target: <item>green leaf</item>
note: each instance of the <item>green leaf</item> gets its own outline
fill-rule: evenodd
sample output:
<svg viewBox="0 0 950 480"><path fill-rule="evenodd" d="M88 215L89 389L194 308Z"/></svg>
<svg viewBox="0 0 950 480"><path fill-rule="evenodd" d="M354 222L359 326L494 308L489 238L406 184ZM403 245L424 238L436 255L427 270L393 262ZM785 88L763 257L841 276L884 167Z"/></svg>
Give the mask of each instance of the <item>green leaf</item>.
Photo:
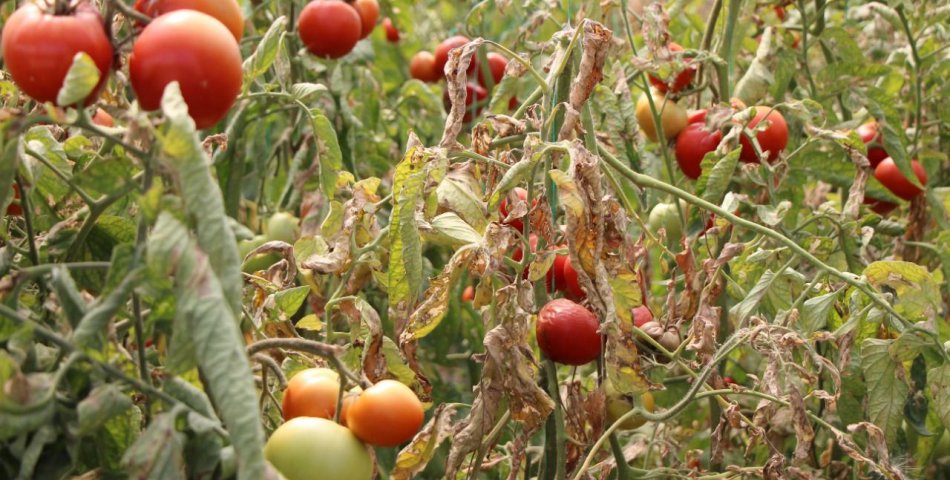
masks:
<svg viewBox="0 0 950 480"><path fill-rule="evenodd" d="M288 318L298 311L303 304L309 294L310 290L309 286L300 286L280 291L274 294L275 305L284 318Z"/></svg>
<svg viewBox="0 0 950 480"><path fill-rule="evenodd" d="M82 318L75 330L73 338L77 347L95 350L101 350L105 343L109 323L120 309L124 308L133 291L142 281L144 268L137 268L128 273L127 277L111 292L107 295L100 297Z"/></svg>
<svg viewBox="0 0 950 480"><path fill-rule="evenodd" d="M12 188L15 181L15 176L19 163L17 153L18 141L19 137L7 134L7 129L12 122L0 122L0 212L5 212L13 199L13 192ZM0 276L5 275L1 271Z"/></svg>
<svg viewBox="0 0 950 480"><path fill-rule="evenodd" d="M274 62L278 53L282 48L283 41L286 31L287 17L281 16L274 20L268 30L258 42L257 48L253 54L244 61L243 68L246 78L253 80L266 72ZM246 82L247 86L251 82Z"/></svg>
<svg viewBox="0 0 950 480"><path fill-rule="evenodd" d="M294 325L296 329L300 330L301 329L312 331L323 331L323 323L317 315L313 314L308 314L302 318Z"/></svg>
<svg viewBox="0 0 950 480"><path fill-rule="evenodd" d="M149 260L152 267L171 267L175 275L177 309L176 332L187 324L187 334L192 338L193 354L214 397L227 400L218 404L221 416L227 426L237 453L239 479L260 478L264 471L263 445L264 435L259 416L253 375L244 349L244 340L238 327L236 315L222 306L225 302L224 292L209 264L209 260L197 246L185 227L166 211L160 215L148 244Z"/></svg>
<svg viewBox="0 0 950 480"><path fill-rule="evenodd" d="M440 245L446 245L455 248L468 244L478 243L482 240L482 236L474 229L453 212L445 212L432 219L430 223L432 230L425 233L426 239Z"/></svg>
<svg viewBox="0 0 950 480"><path fill-rule="evenodd" d="M802 310L801 321L804 326L804 334L809 335L826 327L832 315L838 315L833 308L837 297L838 292L833 292L826 294L811 298L805 301Z"/></svg>
<svg viewBox="0 0 950 480"><path fill-rule="evenodd" d="M939 285L928 270L924 267L914 263L899 261L879 261L871 264L866 267L863 274L874 287L878 289L886 287L892 290L897 296L897 302L894 307L897 312L914 322L935 318L941 308Z"/></svg>
<svg viewBox="0 0 950 480"><path fill-rule="evenodd" d="M53 268L51 277L50 284L57 296L58 301L64 315L71 326L76 327L87 311L88 307L69 271L65 266L59 265Z"/></svg>
<svg viewBox="0 0 950 480"><path fill-rule="evenodd" d="M715 152L707 153L701 164L702 173L697 182L697 190L703 199L716 205L721 203L735 174L735 170L739 160L740 150L734 149L720 159L717 160Z"/></svg>
<svg viewBox="0 0 950 480"><path fill-rule="evenodd" d="M133 406L131 398L114 384L104 384L94 388L87 397L80 402L77 408L79 427L79 435L87 435L102 427L110 419L125 412Z"/></svg>
<svg viewBox="0 0 950 480"><path fill-rule="evenodd" d="M486 207L484 203L466 182L450 177L444 179L437 188L436 192L440 205L444 205L449 209L453 211L477 232L483 233L488 224Z"/></svg>
<svg viewBox="0 0 950 480"><path fill-rule="evenodd" d="M183 454L186 436L176 428L176 419L181 409L176 409L171 412L158 414L149 426L123 456L122 463L130 478L154 480L172 480L185 478L185 464Z"/></svg>
<svg viewBox="0 0 950 480"><path fill-rule="evenodd" d="M57 104L63 106L73 105L84 101L93 91L100 80L101 75L99 70L93 59L86 52L79 52L74 56L72 64L57 95Z"/></svg>
<svg viewBox="0 0 950 480"><path fill-rule="evenodd" d="M221 190L211 171L211 162L201 144L194 127L194 123L187 115L187 109L182 107L183 103L177 82L173 82L166 88L162 103L163 110L169 121L160 136L163 158L179 182L187 216L196 229L198 244L207 257L224 295L223 304L228 306L235 321L240 318L243 283L236 239L225 211Z"/></svg>
<svg viewBox="0 0 950 480"><path fill-rule="evenodd" d="M904 379L903 365L890 355L889 348L892 342L888 340L868 339L862 343L861 354L861 364L863 373L867 386L867 410L869 420L882 429L889 444L893 444L896 440L898 431L904 419L904 407L910 389Z"/></svg>
<svg viewBox="0 0 950 480"><path fill-rule="evenodd" d="M329 119L321 113L311 113L314 134L320 144L320 181L321 189L326 196L332 199L335 195L337 187L337 177L343 167L340 147L336 133Z"/></svg>
<svg viewBox="0 0 950 480"><path fill-rule="evenodd" d="M950 364L946 364L929 370L927 376L933 400L934 409L939 416L945 428L950 430Z"/></svg>
<svg viewBox="0 0 950 480"><path fill-rule="evenodd" d="M734 316L735 321L739 324L743 323L748 317L758 306L778 277L772 270L766 270L752 289L746 294L744 299L732 308L730 313Z"/></svg>

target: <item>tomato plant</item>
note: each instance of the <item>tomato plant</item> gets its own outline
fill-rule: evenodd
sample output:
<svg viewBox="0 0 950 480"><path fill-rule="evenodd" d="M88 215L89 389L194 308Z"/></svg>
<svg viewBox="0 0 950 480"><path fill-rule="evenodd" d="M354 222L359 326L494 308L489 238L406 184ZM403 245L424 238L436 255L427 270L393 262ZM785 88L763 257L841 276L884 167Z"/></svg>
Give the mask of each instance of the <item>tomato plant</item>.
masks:
<svg viewBox="0 0 950 480"><path fill-rule="evenodd" d="M536 327L536 337L539 347L546 357L556 362L569 365L583 365L591 362L599 356L601 349L601 338L598 332L599 323L597 317L591 312L582 306L568 299L555 299L544 305L539 312Z"/></svg>
<svg viewBox="0 0 950 480"><path fill-rule="evenodd" d="M497 85L503 78L508 61L505 57L500 54L493 52L489 52L486 56L488 66L491 77L491 83L489 83L487 78L483 69L479 67L478 74L478 78L479 84L488 89L490 85Z"/></svg>
<svg viewBox="0 0 950 480"><path fill-rule="evenodd" d="M678 164L685 175L692 179L698 179L702 173L701 163L706 154L715 151L722 139L722 133L717 130L710 130L703 121L705 117L705 111L700 115L694 115L697 121L691 121L676 137L675 155Z"/></svg>
<svg viewBox="0 0 950 480"><path fill-rule="evenodd" d="M4 22L2 33L2 48L4 68L23 92L39 102L57 102L57 97L76 55L81 52L89 55L98 70L100 77L99 81L85 100L86 105L92 103L98 95L110 76L113 58L113 48L104 28L102 19L94 4L80 0L71 11L47 11L37 3L31 2L25 3Z"/></svg>
<svg viewBox="0 0 950 480"><path fill-rule="evenodd" d="M226 116L240 91L243 77L241 53L234 38L224 25L208 15L192 10L177 10L154 19L142 32L136 41L129 62L129 79L141 107L146 110L158 110L166 86L172 82L179 82L182 96L188 106L188 111L199 129L211 127Z"/></svg>
<svg viewBox="0 0 950 480"><path fill-rule="evenodd" d="M448 55L451 50L461 47L469 43L470 39L461 35L457 35L448 38L438 44L434 51L435 65L436 72L439 72L440 76L444 76L444 68L448 60ZM477 62L474 58L469 66L467 73L471 74L477 70Z"/></svg>
<svg viewBox="0 0 950 480"><path fill-rule="evenodd" d="M664 94L680 92L689 86L695 76L697 71L697 67L690 65L687 60L687 64L677 71L673 72L668 80L663 80L651 74L649 77L650 83L660 92ZM671 42L668 47L670 52L676 53L684 50L682 46L675 42Z"/></svg>
<svg viewBox="0 0 950 480"><path fill-rule="evenodd" d="M438 81L442 76L441 71L437 70L435 58L431 52L425 51L419 51L411 58L409 67L411 77L425 82L434 83Z"/></svg>
<svg viewBox="0 0 950 480"><path fill-rule="evenodd" d="M878 130L878 126L876 121L865 123L858 127L857 132L861 139L867 146L867 157L871 165L872 170L882 161L889 156L884 148L882 144L882 136Z"/></svg>
<svg viewBox="0 0 950 480"><path fill-rule="evenodd" d="M647 138L654 142L658 140L660 134L653 116L653 109L659 112L660 124L664 138L668 140L676 137L687 125L688 116L686 110L675 101L667 97L658 91L651 91L653 107L651 110L650 98L646 93L642 94L636 104L635 114L641 130Z"/></svg>
<svg viewBox="0 0 950 480"><path fill-rule="evenodd" d="M286 480L304 480L312 478L316 472L328 478L350 479L354 480L371 479L373 475L372 461L366 448L347 428L325 419L301 417L290 420L273 432L264 449L264 455Z"/></svg>
<svg viewBox="0 0 950 480"><path fill-rule="evenodd" d="M177 10L195 10L213 17L227 27L236 40L240 41L243 37L244 21L240 6L236 0L136 0L134 8L138 11L152 18Z"/></svg>
<svg viewBox="0 0 950 480"><path fill-rule="evenodd" d="M905 200L910 200L924 192L921 188L915 185L902 174L893 159L889 158L884 158L877 166L874 171L875 178L896 195ZM921 185L926 185L927 181L927 175L922 165L916 160L911 160L911 166L913 171Z"/></svg>
<svg viewBox="0 0 950 480"><path fill-rule="evenodd" d="M324 368L310 368L297 373L289 380L283 395L282 404L283 419L288 420L298 417L314 417L330 419L334 418L340 387L340 382L338 374L332 370Z"/></svg>
<svg viewBox="0 0 950 480"><path fill-rule="evenodd" d="M382 25L384 29L386 38L388 42L394 43L398 43L400 39L400 35L399 31L393 23L390 17L387 17L383 19Z"/></svg>
<svg viewBox="0 0 950 480"><path fill-rule="evenodd" d="M482 104L488 98L488 91L480 85L470 82L465 85L465 113L462 120L464 124L472 121L475 116L479 115L483 108ZM443 91L443 105L447 113L451 108L451 100L448 89Z"/></svg>
<svg viewBox="0 0 950 480"><path fill-rule="evenodd" d="M393 380L382 380L362 392L347 410L346 423L356 436L368 444L380 446L397 446L411 439L422 425L424 417L422 405L415 393L403 384Z"/></svg>
<svg viewBox="0 0 950 480"><path fill-rule="evenodd" d="M360 17L361 23L361 31L360 38L364 38L370 35L374 29L379 15L379 5L377 0L353 0L352 5L357 11Z"/></svg>
<svg viewBox="0 0 950 480"><path fill-rule="evenodd" d="M369 17L364 17L352 6L340 0L312 0L302 9L298 22L298 32L301 39L311 53L319 57L331 59L341 58L351 52L363 35L364 23Z"/></svg>
<svg viewBox="0 0 950 480"><path fill-rule="evenodd" d="M606 383L606 405L607 413L606 420L611 424L616 422L633 408L638 407L651 413L655 411L655 401L653 395L649 392L645 392L638 396L635 401L632 397L619 393L610 383ZM625 419L619 424L619 428L627 430L637 429L646 423L646 419L641 415L634 415Z"/></svg>
<svg viewBox="0 0 950 480"><path fill-rule="evenodd" d="M766 155L765 159L770 162L775 161L788 144L788 127L783 115L778 110L764 106L755 106L755 116L748 123L746 128L755 132L756 140L762 153ZM740 160L747 163L759 163L759 158L748 135L744 133L740 138L741 153ZM759 129L762 122L765 122L764 128Z"/></svg>

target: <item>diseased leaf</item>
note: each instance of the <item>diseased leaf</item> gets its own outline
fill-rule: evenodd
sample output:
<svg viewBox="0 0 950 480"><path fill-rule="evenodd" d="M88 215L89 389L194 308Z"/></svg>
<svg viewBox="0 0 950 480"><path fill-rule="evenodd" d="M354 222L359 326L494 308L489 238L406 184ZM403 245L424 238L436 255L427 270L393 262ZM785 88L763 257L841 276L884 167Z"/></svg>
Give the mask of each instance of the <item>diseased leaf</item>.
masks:
<svg viewBox="0 0 950 480"><path fill-rule="evenodd" d="M863 274L874 287L878 289L885 287L893 291L897 297L897 301L894 307L897 312L914 322L935 318L940 308L940 300L939 285L933 278L932 274L923 266L908 262L898 261L879 261L871 264L866 267Z"/></svg>
<svg viewBox="0 0 950 480"><path fill-rule="evenodd" d="M72 327L76 327L87 311L88 307L68 269L64 266L58 266L53 269L51 276L50 283L56 295L64 315Z"/></svg>
<svg viewBox="0 0 950 480"><path fill-rule="evenodd" d="M935 412L939 415L945 429L950 429L950 365L943 365L935 368L928 371L927 376L934 408Z"/></svg>
<svg viewBox="0 0 950 480"><path fill-rule="evenodd" d="M902 364L890 356L889 349L892 342L887 340L869 339L862 342L861 359L862 368L867 387L867 406L868 418L883 431L889 445L896 441L897 434L904 417L904 406L909 392L909 388L906 382Z"/></svg>
<svg viewBox="0 0 950 480"><path fill-rule="evenodd" d="M182 410L176 409L171 412L163 413L155 417L149 426L129 449L125 452L122 461L128 475L132 478L154 480L171 480L185 478L185 465L183 454L186 438L185 434L177 430L175 425L177 416Z"/></svg>
<svg viewBox="0 0 950 480"><path fill-rule="evenodd" d="M697 191L701 193L701 198L715 205L719 205L722 201L728 189L728 187L734 178L736 166L738 165L740 149L734 149L727 154L716 161L716 152L707 153L701 164L702 174L700 178L697 182Z"/></svg>
<svg viewBox="0 0 950 480"><path fill-rule="evenodd" d="M105 424L111 418L121 414L134 405L129 395L123 392L114 384L103 384L93 389L88 396L81 401L77 408L80 435L88 435Z"/></svg>
<svg viewBox="0 0 950 480"><path fill-rule="evenodd" d="M395 463L395 467L390 475L393 480L408 480L419 474L433 458L438 448L453 432L452 418L455 414L455 407L450 404L439 404L428 423L416 435L411 442L398 453Z"/></svg>
<svg viewBox="0 0 950 480"><path fill-rule="evenodd" d="M57 104L63 106L72 105L80 102L87 98L93 91L99 82L101 77L99 69L93 59L86 53L81 51L75 54L74 58L61 87L57 95Z"/></svg>
<svg viewBox="0 0 950 480"><path fill-rule="evenodd" d="M264 35L257 42L257 47L254 53L245 60L243 64L243 69L245 73L245 77L250 80L255 80L269 69L274 62L278 54L282 49L283 40L286 33L287 17L281 16L274 20ZM249 86L251 82L244 82Z"/></svg>
<svg viewBox="0 0 950 480"><path fill-rule="evenodd" d="M311 112L314 133L320 147L320 185L323 192L328 198L333 198L336 192L338 176L343 167L343 160L337 134L328 118L320 112Z"/></svg>
<svg viewBox="0 0 950 480"><path fill-rule="evenodd" d="M414 308L422 286L422 247L416 219L416 210L421 207L423 199L422 195L425 178L424 165L432 155L420 146L414 146L409 148L404 158L396 167L393 179L393 207L390 220L389 233L390 258L388 280L391 316L397 325L397 332L401 332L408 319L408 315Z"/></svg>

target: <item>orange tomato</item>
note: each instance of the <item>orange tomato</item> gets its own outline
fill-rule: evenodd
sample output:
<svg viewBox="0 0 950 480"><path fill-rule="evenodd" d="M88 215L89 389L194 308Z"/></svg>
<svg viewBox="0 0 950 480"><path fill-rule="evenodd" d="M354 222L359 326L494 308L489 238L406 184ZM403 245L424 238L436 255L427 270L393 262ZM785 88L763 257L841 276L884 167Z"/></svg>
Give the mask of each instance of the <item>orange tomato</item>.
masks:
<svg viewBox="0 0 950 480"><path fill-rule="evenodd" d="M287 420L298 417L316 417L330 419L334 418L340 386L339 377L334 371L324 368L310 368L302 371L294 375L288 383L282 402L283 418Z"/></svg>
<svg viewBox="0 0 950 480"><path fill-rule="evenodd" d="M411 439L422 426L424 415L422 404L414 392L402 383L392 380L383 380L364 391L347 410L346 421L349 428L359 439L371 445L387 447L397 446Z"/></svg>

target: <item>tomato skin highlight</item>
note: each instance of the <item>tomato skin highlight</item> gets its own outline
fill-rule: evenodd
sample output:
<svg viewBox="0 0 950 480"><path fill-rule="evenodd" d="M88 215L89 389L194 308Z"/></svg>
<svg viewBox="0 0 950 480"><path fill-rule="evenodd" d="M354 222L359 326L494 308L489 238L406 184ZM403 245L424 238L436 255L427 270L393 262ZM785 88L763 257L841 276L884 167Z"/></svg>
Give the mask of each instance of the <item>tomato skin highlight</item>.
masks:
<svg viewBox="0 0 950 480"><path fill-rule="evenodd" d="M264 449L264 456L280 473L287 480L310 480L316 478L358 480L371 480L373 472L373 462L364 444L345 427L327 419L300 417L288 421L275 430L268 440Z"/></svg>
<svg viewBox="0 0 950 480"><path fill-rule="evenodd" d="M313 0L302 9L298 21L298 33L304 44L311 53L319 57L327 59L338 59L348 54L355 46L362 36L363 20L357 10L352 6L340 0Z"/></svg>
<svg viewBox="0 0 950 480"><path fill-rule="evenodd" d="M769 152L766 159L769 163L775 161L788 144L788 127L783 115L778 111L766 106L756 106L756 114L746 127L753 130L758 124L767 119L770 123L767 128L756 133L756 138L763 153ZM740 160L747 163L760 163L748 135L742 134L740 138Z"/></svg>
<svg viewBox="0 0 950 480"><path fill-rule="evenodd" d="M410 61L409 71L411 77L428 83L436 83L441 77L441 73L436 68L434 55L430 52L426 51L420 51L415 54Z"/></svg>
<svg viewBox="0 0 950 480"><path fill-rule="evenodd" d="M704 123L692 123L687 125L685 129L678 134L675 147L675 156L678 164L685 175L694 180L699 178L702 174L701 163L706 154L716 150L722 138L722 133L718 131L710 131Z"/></svg>
<svg viewBox="0 0 950 480"><path fill-rule="evenodd" d="M436 70L439 74L441 79L444 75L444 68L448 60L448 55L450 50L463 46L470 41L466 36L458 35L449 38L440 43L436 48L434 52ZM477 57L473 57L467 71L468 74L472 74L477 68Z"/></svg>
<svg viewBox="0 0 950 480"><path fill-rule="evenodd" d="M166 86L173 81L179 82L183 99L188 106L188 113L194 120L198 129L204 129L213 126L226 116L241 90L243 78L242 60L240 50L234 38L224 25L208 15L192 10L179 10L161 16L152 21L142 32L135 44L129 61L130 81L142 108L149 111L158 109Z"/></svg>
<svg viewBox="0 0 950 480"><path fill-rule="evenodd" d="M338 375L334 371L324 368L310 368L299 372L290 379L284 392L282 403L283 419L288 420L298 417L311 417L333 419L335 413L340 384Z"/></svg>
<svg viewBox="0 0 950 480"><path fill-rule="evenodd" d="M598 332L599 324L597 317L591 312L577 303L567 299L556 299L547 303L539 312L536 327L536 338L541 351L549 358L558 363L577 366L586 364L597 359L601 350L601 337Z"/></svg>
<svg viewBox="0 0 950 480"><path fill-rule="evenodd" d="M395 380L383 380L363 391L348 409L346 420L348 426L359 439L371 445L387 447L397 446L413 438L421 427L424 419L424 413L422 405L415 393L405 385Z"/></svg>
<svg viewBox="0 0 950 480"><path fill-rule="evenodd" d="M358 12L361 22L361 30L360 39L365 38L371 34L374 29L379 13L379 5L377 0L356 0L351 4Z"/></svg>
<svg viewBox="0 0 950 480"><path fill-rule="evenodd" d="M382 21L382 23L385 33L386 39L391 43L398 43L400 39L400 34L398 30L392 22L391 18L387 17Z"/></svg>
<svg viewBox="0 0 950 480"><path fill-rule="evenodd" d="M237 42L243 38L244 20L240 5L234 0L137 0L134 6L135 10L153 18L178 10L195 10L211 16L223 24L232 34Z"/></svg>
<svg viewBox="0 0 950 480"><path fill-rule="evenodd" d="M875 169L874 174L878 181L897 196L905 200L911 200L923 192L923 190L911 183L899 170L895 162L889 157L881 162ZM927 178L926 173L922 165L916 160L911 160L911 166L921 185L927 186Z"/></svg>
<svg viewBox="0 0 950 480"><path fill-rule="evenodd" d="M104 28L100 13L90 2L82 1L76 7L72 15L54 15L46 13L35 3L25 3L10 16L3 27L1 44L5 70L9 72L16 85L26 94L38 102L57 102L58 93L77 53L84 52L90 56L98 69L101 77L98 84L84 101L84 105L89 105L96 99L108 80L113 60L113 48Z"/></svg>

